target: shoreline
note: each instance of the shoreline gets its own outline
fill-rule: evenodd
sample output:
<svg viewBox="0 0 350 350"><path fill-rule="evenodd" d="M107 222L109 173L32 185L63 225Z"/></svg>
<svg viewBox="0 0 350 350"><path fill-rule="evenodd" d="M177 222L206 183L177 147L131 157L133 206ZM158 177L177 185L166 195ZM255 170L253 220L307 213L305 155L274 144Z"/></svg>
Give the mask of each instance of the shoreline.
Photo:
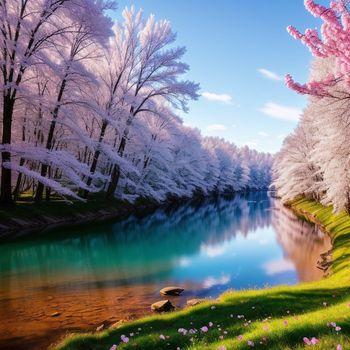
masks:
<svg viewBox="0 0 350 350"><path fill-rule="evenodd" d="M158 209L164 208L175 207L189 203L213 199L219 196L226 196L230 197L250 191L240 191L231 193L213 193L206 195L196 194L191 197L171 198L164 202L158 202L146 199L141 199L133 204L128 202L115 199L106 201L104 198L93 198L87 202L81 202L75 201L70 203L62 201L43 202L39 204L23 201L10 209L0 209L0 243L31 236L40 233L62 227L77 226L90 223L107 221L113 219L120 220L125 219L132 215L143 216L149 215Z"/></svg>
<svg viewBox="0 0 350 350"><path fill-rule="evenodd" d="M302 215L305 219L321 226L329 235L333 244L332 257L331 275L317 282L301 283L294 286L281 286L265 289L249 290L238 292L226 292L220 296L218 301L209 301L197 306L172 313L144 318L123 325L116 329L109 329L104 332L96 334L79 334L71 335L58 344L52 346L54 350L78 349L83 344L92 349L98 349L119 343L121 334L126 334L141 326L149 332L147 336L152 338L152 342L141 336L138 344L144 349L156 348L160 349L167 348L159 338L159 334L169 334L171 339L177 336L177 327L188 325L188 319L192 320L191 325L195 324L197 329L210 319L215 323L219 322L222 327L233 327L233 331L237 332L234 337L225 341L225 337L206 339L204 343L207 349L215 349L223 345L237 349L246 349L246 342L242 343L237 337L241 332L244 338L258 343L265 332L261 330L261 319L270 314L272 318L269 324L276 332L268 333L275 343L269 345L269 349L278 349L301 348L304 336L312 329L312 335L323 339L318 348L328 350L337 346L341 342L346 349L350 344L350 339L343 337L341 332L336 340L333 333L324 324L325 319L335 321L344 329L344 334L350 330L350 324L344 317L344 309L350 300L349 286L350 282L348 273L350 262L342 258L350 255L350 216L343 212L337 215L333 214L331 208L322 206L318 203L302 199L290 202L289 207L296 215ZM222 312L217 317L211 310L215 309L222 310L230 310L233 316L237 313L244 315L244 321L250 320L245 329L240 327L240 320L230 318ZM182 337L177 343L190 349L201 349L201 344L188 343L187 337ZM128 349L133 347L134 339L130 344L120 344L120 349ZM295 323L294 333L301 333L298 337L286 328ZM293 310L293 320L289 314L289 310ZM168 322L175 325L169 329ZM299 303L295 304L294 298L298 298ZM152 329L156 326L161 328L156 331ZM227 324L227 320L238 325ZM197 336L205 337L204 333ZM303 320L302 327L299 320ZM287 347L280 347L282 343Z"/></svg>

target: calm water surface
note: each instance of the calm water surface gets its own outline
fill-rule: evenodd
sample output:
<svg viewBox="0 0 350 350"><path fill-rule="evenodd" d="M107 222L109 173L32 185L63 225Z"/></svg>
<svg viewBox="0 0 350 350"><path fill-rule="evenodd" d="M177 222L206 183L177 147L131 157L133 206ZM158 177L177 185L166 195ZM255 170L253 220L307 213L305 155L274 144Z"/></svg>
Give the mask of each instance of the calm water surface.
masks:
<svg viewBox="0 0 350 350"><path fill-rule="evenodd" d="M329 239L316 227L300 221L277 201L272 199L264 192L257 192L228 199L224 198L185 205L173 210L160 210L145 218L133 218L123 221L60 229L39 234L34 238L0 245L0 349L45 349L68 331L93 330L102 323L108 325L122 319L135 318L149 313L151 303L162 299L158 290L167 285L181 285L186 289L181 297L171 299L179 308L193 297L216 297L225 290L246 288L280 284L294 284L300 281L310 281L322 278L322 272L315 267L320 254L330 249ZM51 317L58 311L59 316Z"/></svg>

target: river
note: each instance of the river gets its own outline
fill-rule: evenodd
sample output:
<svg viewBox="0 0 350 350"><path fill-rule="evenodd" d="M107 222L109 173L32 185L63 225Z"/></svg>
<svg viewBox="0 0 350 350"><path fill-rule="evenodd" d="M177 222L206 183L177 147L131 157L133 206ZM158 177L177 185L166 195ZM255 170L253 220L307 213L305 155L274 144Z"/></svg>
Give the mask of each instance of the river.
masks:
<svg viewBox="0 0 350 350"><path fill-rule="evenodd" d="M227 289L234 290L317 280L323 277L316 264L320 254L330 249L330 240L318 227L299 220L277 200L272 198L265 192L245 193L230 198L224 197L187 204L171 209L162 209L145 217L132 217L123 221L113 221L45 231L17 241L0 244L0 350L24 349L35 350L45 349L69 331L92 331L102 324L107 326L122 319L133 319L150 313L150 304L163 298L158 294L161 288L170 285L181 285L186 291L179 297L172 297L172 302L181 309L190 298L214 298Z"/></svg>

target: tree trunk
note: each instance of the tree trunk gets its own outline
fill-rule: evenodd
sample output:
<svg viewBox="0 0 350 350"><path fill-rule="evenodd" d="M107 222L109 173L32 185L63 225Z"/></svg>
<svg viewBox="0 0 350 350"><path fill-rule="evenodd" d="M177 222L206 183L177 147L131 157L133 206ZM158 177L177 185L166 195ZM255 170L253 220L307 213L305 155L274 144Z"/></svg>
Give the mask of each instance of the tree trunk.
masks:
<svg viewBox="0 0 350 350"><path fill-rule="evenodd" d="M100 150L97 150L94 152L93 161L90 168L90 173L92 174L95 172L100 154ZM107 121L103 121L100 134L99 140L99 144L102 142L105 134L106 129L108 124ZM83 196L86 200L87 198L90 190L86 189L83 194ZM89 176L86 183L88 187L89 186L90 186L92 182L92 178L90 177Z"/></svg>
<svg viewBox="0 0 350 350"><path fill-rule="evenodd" d="M50 127L47 142L46 148L51 151L53 140L54 132L56 124L56 123L55 119L52 119ZM41 181L40 183L39 181L35 197L35 201L38 202L42 201L44 189L44 185ZM46 177L49 167L47 164L42 164L41 169L41 175L42 177Z"/></svg>
<svg viewBox="0 0 350 350"><path fill-rule="evenodd" d="M20 190L22 181L23 174L20 172L18 175L15 188L13 192L13 196L15 201L18 200L20 194ZM23 166L25 162L25 160L26 159L22 158L20 160L20 166Z"/></svg>
<svg viewBox="0 0 350 350"><path fill-rule="evenodd" d="M11 152L2 152L2 167L1 171L0 198L0 204L3 206L7 206L13 203L11 190L12 182L12 173L11 169L4 168L3 164L11 161ZM12 127L12 121L14 106L15 99L10 97L8 94L3 97L3 119L2 142L3 145L11 145Z"/></svg>
<svg viewBox="0 0 350 350"><path fill-rule="evenodd" d="M106 194L106 198L109 199L113 197L115 193L120 177L120 166L117 164L115 164L112 171L111 176L111 180L108 187ZM122 158L125 149L126 143L126 138L128 133L124 133L124 136L123 136L120 144L118 149L118 153Z"/></svg>
<svg viewBox="0 0 350 350"><path fill-rule="evenodd" d="M53 112L52 113L52 120L50 126L48 137L46 144L46 148L47 150L51 150L53 146L53 142L55 129L56 125L56 119L58 115L59 109L59 103L61 102L66 85L67 80L67 74L62 81L57 99L57 104ZM39 182L35 197L35 201L38 202L42 201L44 189L44 184L40 182ZM48 165L46 164L42 164L41 171L41 175L42 177L46 177L48 170Z"/></svg>

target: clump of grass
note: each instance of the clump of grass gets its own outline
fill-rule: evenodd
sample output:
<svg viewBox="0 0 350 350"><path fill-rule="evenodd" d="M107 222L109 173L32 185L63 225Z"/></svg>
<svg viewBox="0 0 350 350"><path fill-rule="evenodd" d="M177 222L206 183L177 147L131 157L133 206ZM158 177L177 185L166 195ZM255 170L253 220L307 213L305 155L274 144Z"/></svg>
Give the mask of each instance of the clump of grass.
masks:
<svg viewBox="0 0 350 350"><path fill-rule="evenodd" d="M170 314L152 316L97 334L81 334L69 336L52 349L59 350L109 350L113 344L118 345L118 349L141 349L145 350L180 349L196 350L209 349L215 350L224 349L247 349L251 347L272 350L278 349L292 350L312 347L321 350L341 349L350 349L350 216L343 212L336 215L332 213L332 208L323 206L318 203L302 199L289 203L293 211L310 221L318 223L329 233L333 244L332 255L333 259L331 275L320 281L292 286L281 286L258 290L232 291L224 293L217 302L208 302ZM316 338L318 342L314 345L307 345L304 340L305 337L309 339ZM185 329L186 333L177 331L181 328Z"/></svg>

